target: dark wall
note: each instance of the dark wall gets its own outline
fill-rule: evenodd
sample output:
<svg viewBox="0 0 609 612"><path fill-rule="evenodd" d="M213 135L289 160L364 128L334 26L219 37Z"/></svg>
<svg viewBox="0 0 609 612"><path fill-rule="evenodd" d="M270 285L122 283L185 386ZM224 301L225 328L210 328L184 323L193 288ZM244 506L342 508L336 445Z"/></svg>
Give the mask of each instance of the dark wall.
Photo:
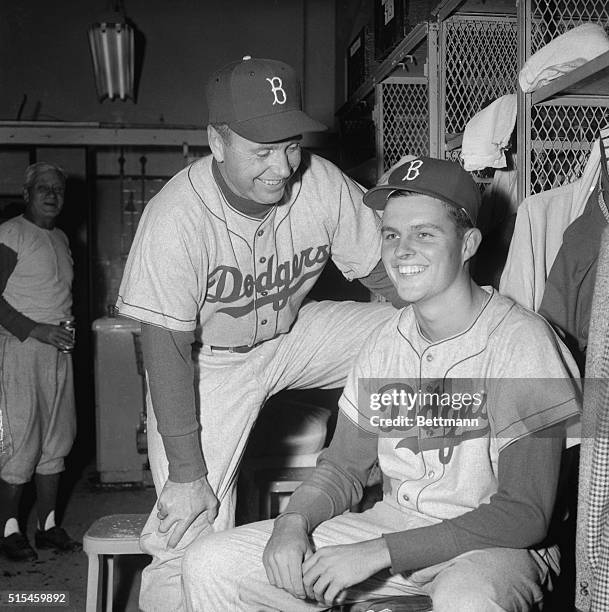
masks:
<svg viewBox="0 0 609 612"><path fill-rule="evenodd" d="M332 121L334 109L334 0L232 0L226 3L209 0L126 0L126 14L145 38L145 49L137 102L97 102L87 35L88 26L108 10L111 3L106 0L63 0L59 2L44 0L20 0L0 3L0 54L5 60L0 63L0 120L31 120L47 120L199 125L205 123L207 114L204 98L204 84L208 75L221 65L247 55L278 58L291 63L304 79L306 107L321 121ZM20 113L25 94L27 100Z"/></svg>

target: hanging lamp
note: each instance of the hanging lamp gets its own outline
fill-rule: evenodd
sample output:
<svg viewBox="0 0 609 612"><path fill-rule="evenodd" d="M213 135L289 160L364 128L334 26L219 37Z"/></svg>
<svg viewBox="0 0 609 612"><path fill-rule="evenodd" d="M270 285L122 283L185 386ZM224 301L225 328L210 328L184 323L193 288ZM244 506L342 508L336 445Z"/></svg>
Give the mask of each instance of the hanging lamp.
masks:
<svg viewBox="0 0 609 612"><path fill-rule="evenodd" d="M107 98L111 100L117 99L124 100L128 98L134 101L134 30L127 20L124 9L123 1L114 2L113 12L89 27L88 34L98 97L100 102Z"/></svg>

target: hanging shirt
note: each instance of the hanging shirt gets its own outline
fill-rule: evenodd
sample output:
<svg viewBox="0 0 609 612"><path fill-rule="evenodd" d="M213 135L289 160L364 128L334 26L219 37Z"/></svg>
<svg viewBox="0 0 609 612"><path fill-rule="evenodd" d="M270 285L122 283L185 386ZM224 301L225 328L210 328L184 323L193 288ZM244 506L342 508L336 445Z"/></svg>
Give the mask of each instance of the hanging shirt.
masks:
<svg viewBox="0 0 609 612"><path fill-rule="evenodd" d="M563 242L547 279L543 298L538 312L563 332L565 341L576 359L583 374L585 364L585 355L588 339L588 332L596 272L596 268L602 232L607 225L607 221L599 205L599 191L595 190L590 197L583 214L568 227L563 236Z"/></svg>
<svg viewBox="0 0 609 612"><path fill-rule="evenodd" d="M582 214L591 192L595 189L600 173L600 149L598 139L594 144L582 176L578 181L526 198L519 207L508 255L499 286L500 292L526 307L535 310L539 308L543 295L547 277L562 243L562 236L567 227ZM601 130L601 138L609 136L609 129Z"/></svg>

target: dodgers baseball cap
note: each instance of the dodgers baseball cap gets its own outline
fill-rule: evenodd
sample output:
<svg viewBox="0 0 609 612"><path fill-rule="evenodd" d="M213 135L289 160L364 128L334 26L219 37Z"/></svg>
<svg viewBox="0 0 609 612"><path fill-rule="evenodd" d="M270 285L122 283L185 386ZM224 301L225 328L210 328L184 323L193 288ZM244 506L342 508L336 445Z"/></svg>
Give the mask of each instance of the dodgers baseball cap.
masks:
<svg viewBox="0 0 609 612"><path fill-rule="evenodd" d="M407 161L394 169L389 176L387 183L373 188L366 193L363 199L365 204L372 209L383 210L389 197L395 192L408 191L427 195L448 203L464 210L475 226L481 201L480 191L470 174L466 171L456 162L426 157L418 157Z"/></svg>
<svg viewBox="0 0 609 612"><path fill-rule="evenodd" d="M306 133L327 130L326 126L310 117L302 111L300 83L293 68L284 62L270 59L261 59L245 56L242 60L230 63L213 74L208 81L206 91L209 113L209 123L223 123L228 125L234 132L251 141L262 143L276 142Z"/></svg>

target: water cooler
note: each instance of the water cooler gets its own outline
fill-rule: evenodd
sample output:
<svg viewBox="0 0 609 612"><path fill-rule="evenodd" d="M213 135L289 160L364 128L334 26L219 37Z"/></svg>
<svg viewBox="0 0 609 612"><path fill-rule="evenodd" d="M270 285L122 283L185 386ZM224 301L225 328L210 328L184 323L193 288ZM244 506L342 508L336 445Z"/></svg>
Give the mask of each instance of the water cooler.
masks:
<svg viewBox="0 0 609 612"><path fill-rule="evenodd" d="M101 483L142 482L145 478L145 468L147 461L143 437L142 416L144 410L144 399L142 369L138 356L140 323L118 316L100 318L93 322L95 349L96 448L97 468Z"/></svg>

